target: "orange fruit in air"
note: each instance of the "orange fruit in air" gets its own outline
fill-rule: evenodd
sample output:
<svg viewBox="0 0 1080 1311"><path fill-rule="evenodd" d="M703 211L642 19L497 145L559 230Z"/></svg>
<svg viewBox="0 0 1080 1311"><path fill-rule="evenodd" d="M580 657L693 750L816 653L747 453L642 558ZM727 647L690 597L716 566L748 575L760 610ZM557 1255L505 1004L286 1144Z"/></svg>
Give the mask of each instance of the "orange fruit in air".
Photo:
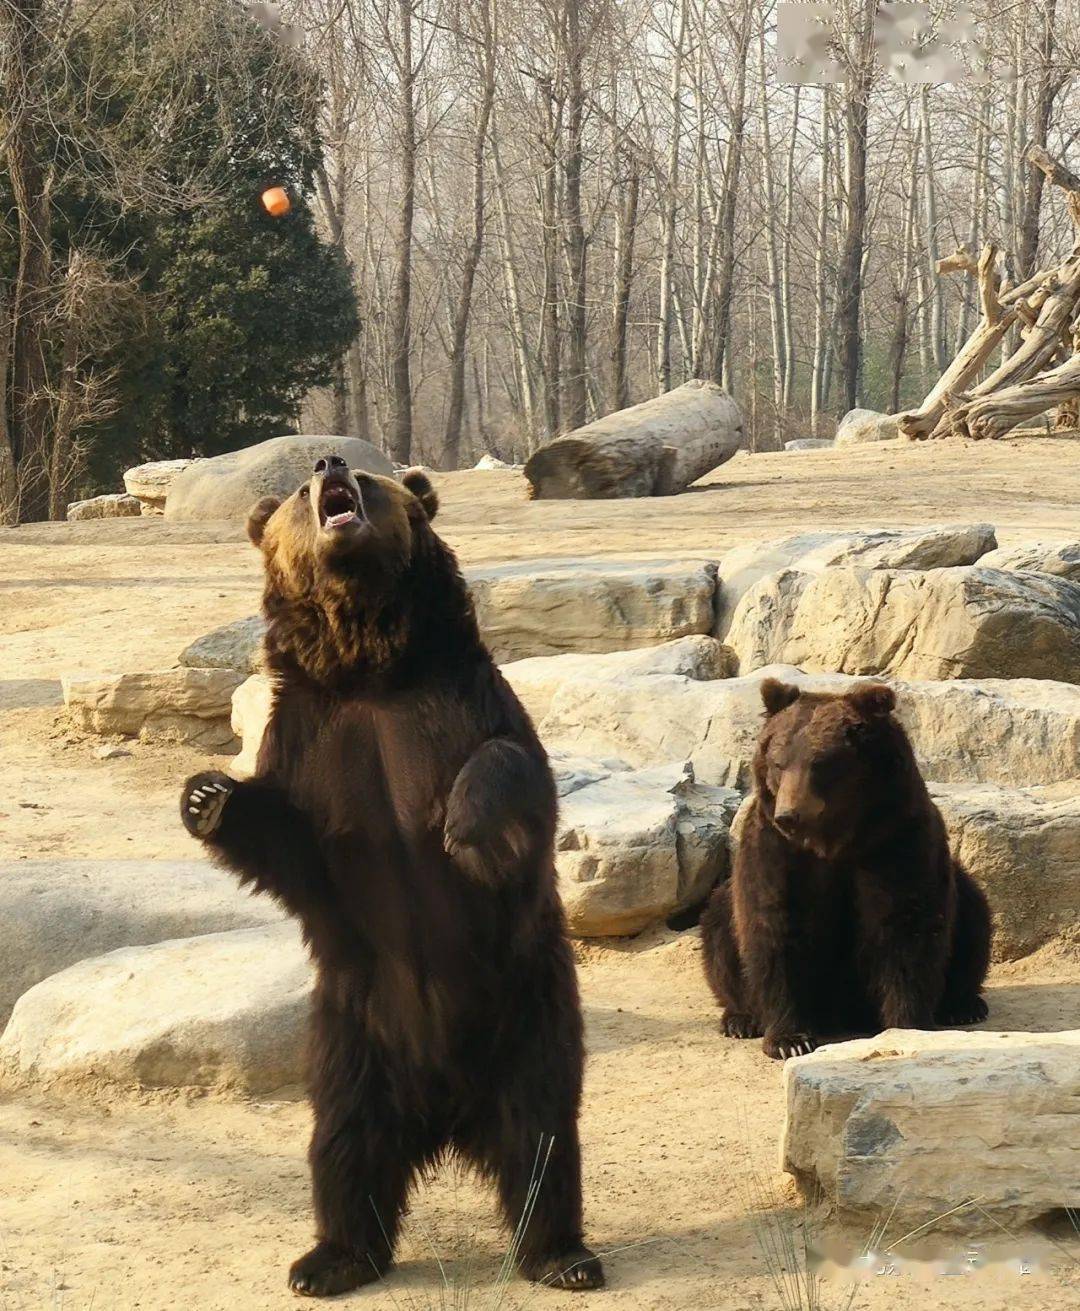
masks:
<svg viewBox="0 0 1080 1311"><path fill-rule="evenodd" d="M292 204L285 188L278 186L268 188L262 193L261 200L264 207L269 214L274 217L280 217L289 212Z"/></svg>

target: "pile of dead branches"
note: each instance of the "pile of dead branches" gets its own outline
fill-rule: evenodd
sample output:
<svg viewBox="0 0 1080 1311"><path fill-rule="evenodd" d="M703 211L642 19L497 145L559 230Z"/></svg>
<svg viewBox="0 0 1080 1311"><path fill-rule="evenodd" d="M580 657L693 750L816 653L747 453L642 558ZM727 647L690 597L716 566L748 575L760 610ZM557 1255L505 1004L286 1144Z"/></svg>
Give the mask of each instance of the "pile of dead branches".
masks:
<svg viewBox="0 0 1080 1311"><path fill-rule="evenodd" d="M992 243L985 244L977 261L965 249L938 262L939 273L966 271L978 279L981 321L918 409L897 416L901 433L920 439L958 435L978 439L999 437L1026 421L1056 408L1060 427L1076 427L1080 395L1080 235L1069 256L1060 266L1039 272L1013 288L1004 287L999 266L999 249ZM1080 234L1080 178L1040 147L1032 147L1026 158L1065 193L1070 212ZM971 386L995 350L1008 339L1017 345L987 377Z"/></svg>

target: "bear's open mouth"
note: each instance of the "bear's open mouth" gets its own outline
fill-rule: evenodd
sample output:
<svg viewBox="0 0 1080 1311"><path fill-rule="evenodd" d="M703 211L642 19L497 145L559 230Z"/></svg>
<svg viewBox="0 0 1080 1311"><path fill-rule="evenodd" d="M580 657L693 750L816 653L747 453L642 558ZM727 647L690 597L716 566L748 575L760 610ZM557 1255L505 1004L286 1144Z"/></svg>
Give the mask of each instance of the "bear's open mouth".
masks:
<svg viewBox="0 0 1080 1311"><path fill-rule="evenodd" d="M358 520L359 501L356 494L351 487L342 483L333 483L323 487L319 506L321 523L323 528L332 530L350 525Z"/></svg>

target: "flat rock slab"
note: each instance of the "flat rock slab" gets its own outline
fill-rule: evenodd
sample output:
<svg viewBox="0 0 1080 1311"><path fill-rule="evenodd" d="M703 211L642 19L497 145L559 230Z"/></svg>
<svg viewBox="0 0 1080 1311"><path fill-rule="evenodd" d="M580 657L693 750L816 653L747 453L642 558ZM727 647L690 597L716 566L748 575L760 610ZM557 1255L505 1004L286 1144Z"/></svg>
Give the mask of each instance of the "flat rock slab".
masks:
<svg viewBox="0 0 1080 1311"><path fill-rule="evenodd" d="M1037 542L995 550L984 556L980 562L983 566L1001 569L1046 573L1080 583L1080 541L1065 542Z"/></svg>
<svg viewBox="0 0 1080 1311"><path fill-rule="evenodd" d="M266 624L261 616L252 616L225 624L197 639L182 651L178 662L183 667L229 669L244 674L256 673L261 663L261 648Z"/></svg>
<svg viewBox="0 0 1080 1311"><path fill-rule="evenodd" d="M579 558L511 562L470 568L464 572L475 602L481 633L497 661L578 651L609 652L663 642L689 634L712 632L715 620L716 566L692 561L665 559L650 561Z"/></svg>
<svg viewBox="0 0 1080 1311"><path fill-rule="evenodd" d="M394 466L375 446L356 437L288 435L274 438L240 450L201 460L175 478L169 487L164 516L171 521L229 520L244 521L253 505L264 496L288 497L310 477L316 459L336 454L346 459L350 468L390 477Z"/></svg>
<svg viewBox="0 0 1080 1311"><path fill-rule="evenodd" d="M177 459L150 462L127 470L124 475L124 482L127 492L141 502L144 513L162 514L169 491L175 478L196 461L189 459Z"/></svg>
<svg viewBox="0 0 1080 1311"><path fill-rule="evenodd" d="M772 663L792 664L809 671L834 671L852 674L889 674L910 679L999 678L1037 678L1080 683L1080 584L1049 575L992 569L976 566L924 570L833 567L816 574L789 568L758 581L739 601L725 639L737 654L741 673Z"/></svg>
<svg viewBox="0 0 1080 1311"><path fill-rule="evenodd" d="M82 961L34 986L19 999L0 1042L0 1063L15 1079L40 1083L86 1080L147 1087L204 1087L254 1093L272 1091L301 1081L312 972L296 926L289 922L124 948Z"/></svg>
<svg viewBox="0 0 1080 1311"><path fill-rule="evenodd" d="M180 668L153 672L109 675L66 675L62 680L64 701L77 724L91 732L187 742L214 750L231 749L236 743L230 723L232 695L243 677L232 669L204 669Z"/></svg>
<svg viewBox="0 0 1080 1311"><path fill-rule="evenodd" d="M556 843L556 867L571 934L582 937L634 934L683 907L700 902L717 880L727 875L729 863L728 833L741 799L735 790L697 784L688 764L671 764L634 771L614 770L592 762L554 760L560 795L560 820Z"/></svg>
<svg viewBox="0 0 1080 1311"><path fill-rule="evenodd" d="M281 921L284 914L268 899L254 897L239 889L232 877L205 861L89 860L0 861L0 1027L5 1023L18 997L39 981L85 958L121 947Z"/></svg>
<svg viewBox="0 0 1080 1311"><path fill-rule="evenodd" d="M868 569L933 569L972 564L997 547L994 525L983 523L955 525L934 525L912 529L868 528L852 532L828 531L806 532L730 550L721 558L718 568L719 589L717 635L724 637L740 599L759 581L786 568L814 575L835 566L856 566Z"/></svg>
<svg viewBox="0 0 1080 1311"><path fill-rule="evenodd" d="M943 1227L992 1229L994 1219L1011 1230L1061 1208L1080 1208L1080 1031L1050 1034L889 1030L871 1039L829 1045L784 1064L786 1115L781 1150L782 1164L809 1199L818 1196L845 1215L878 1223L888 1219L892 1232L934 1221ZM982 1210L953 1211L974 1198Z"/></svg>
<svg viewBox="0 0 1080 1311"><path fill-rule="evenodd" d="M103 495L67 504L66 519L71 522L108 518L134 517L142 514L142 503L137 497L122 493Z"/></svg>
<svg viewBox="0 0 1080 1311"><path fill-rule="evenodd" d="M897 440L900 436L897 416L889 415L865 409L856 408L847 412L840 421L835 438L835 445L840 446L881 442Z"/></svg>
<svg viewBox="0 0 1080 1311"><path fill-rule="evenodd" d="M505 665L502 671L532 713L548 750L613 761L635 769L672 760L692 762L698 782L744 787L763 715L760 697L760 680L771 675L812 690L840 692L866 681L838 674L806 674L791 666L771 666L739 678L702 681L675 674L605 674L601 657L579 657L561 680L540 678L534 662L520 663L527 676L518 681L516 663ZM943 783L991 783L1013 787L1018 779L1031 786L1069 781L1080 777L1080 687L1043 679L930 681L888 680L897 691L899 716L910 734L925 777ZM600 677L590 676L591 660L596 660Z"/></svg>

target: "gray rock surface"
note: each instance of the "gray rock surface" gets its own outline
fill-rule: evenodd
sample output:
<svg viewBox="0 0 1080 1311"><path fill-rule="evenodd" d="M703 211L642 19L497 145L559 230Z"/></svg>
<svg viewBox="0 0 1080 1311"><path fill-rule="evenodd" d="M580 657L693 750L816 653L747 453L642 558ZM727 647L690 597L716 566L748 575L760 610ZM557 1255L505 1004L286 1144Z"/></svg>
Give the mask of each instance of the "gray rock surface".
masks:
<svg viewBox="0 0 1080 1311"><path fill-rule="evenodd" d="M1027 571L1050 574L1080 583L1080 541L1062 542L1036 542L996 550L983 557L979 564L992 568Z"/></svg>
<svg viewBox="0 0 1080 1311"><path fill-rule="evenodd" d="M165 514L170 521L222 520L244 520L252 506L262 497L272 495L284 498L297 489L311 474L314 463L318 458L334 454L344 456L351 468L388 476L393 473L393 465L376 447L356 437L287 435L274 438L244 449L200 461L174 478L169 490Z"/></svg>
<svg viewBox="0 0 1080 1311"><path fill-rule="evenodd" d="M83 960L35 985L19 998L0 1042L0 1064L13 1078L45 1085L58 1080L102 1082L155 1088L194 1086L254 1093L269 1092L301 1081L312 971L296 925L286 922L126 948Z"/></svg>
<svg viewBox="0 0 1080 1311"><path fill-rule="evenodd" d="M65 704L77 724L90 732L187 742L215 750L231 750L236 744L230 724L232 694L243 678L231 669L204 669L180 668L153 672L110 675L70 674L61 679Z"/></svg>
<svg viewBox="0 0 1080 1311"><path fill-rule="evenodd" d="M856 408L849 411L842 418L838 426L835 439L836 446L882 442L896 440L900 436L897 417L869 410Z"/></svg>
<svg viewBox="0 0 1080 1311"><path fill-rule="evenodd" d="M68 504L66 511L66 519L71 522L95 519L129 517L139 516L142 512L142 504L137 497L124 493L116 493L102 495Z"/></svg>
<svg viewBox="0 0 1080 1311"><path fill-rule="evenodd" d="M808 1198L821 1198L846 1216L869 1225L887 1222L897 1233L933 1221L935 1228L988 1229L987 1214L1012 1233L1017 1227L1062 1208L1080 1208L1080 1030L1060 1033L936 1032L889 1030L873 1038L825 1046L809 1055L787 1061L784 1068L786 1114L781 1151L782 1163ZM976 1198L980 1209L954 1210Z"/></svg>
<svg viewBox="0 0 1080 1311"><path fill-rule="evenodd" d="M124 946L142 945L167 939L282 921L282 912L267 898L253 897L239 888L233 878L204 860L189 861L59 859L0 862L0 1029L18 997L33 985L81 959Z"/></svg>

